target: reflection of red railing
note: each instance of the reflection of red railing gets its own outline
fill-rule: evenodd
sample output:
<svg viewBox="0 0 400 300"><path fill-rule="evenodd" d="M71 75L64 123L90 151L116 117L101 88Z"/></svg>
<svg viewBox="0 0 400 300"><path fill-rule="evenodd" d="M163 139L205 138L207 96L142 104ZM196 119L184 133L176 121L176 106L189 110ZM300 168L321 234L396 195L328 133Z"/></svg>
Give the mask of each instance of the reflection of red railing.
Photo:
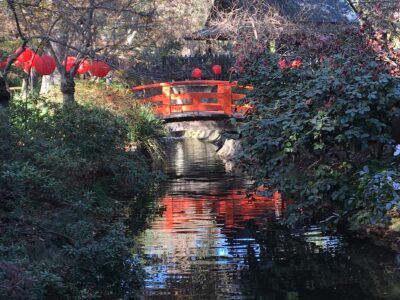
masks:
<svg viewBox="0 0 400 300"><path fill-rule="evenodd" d="M214 213L218 221L223 221L225 229L236 228L240 227L243 222L254 219L256 223L263 222L267 211L274 212L277 218L281 217L283 203L282 202L281 193L275 192L272 197L260 196L255 193L248 195L243 190L229 190L225 196L210 196L197 198L189 197L170 197L172 196L162 197L161 202L165 208L164 217L162 225L163 229L171 229L182 226L182 222L186 226L197 226L193 219L201 220L201 214L207 214L211 211ZM188 227L187 230L191 229Z"/></svg>
<svg viewBox="0 0 400 300"><path fill-rule="evenodd" d="M244 92L253 88L246 86L240 86L235 82L212 80L193 80L186 81L159 83L134 87L131 91L144 93L144 95L138 97L141 103L151 103L155 113L161 116L167 117L175 114L200 112L222 114L230 116L235 115L244 115L250 109L250 105L238 105L238 101L246 96L244 93L238 93L233 91L233 89L240 89Z"/></svg>

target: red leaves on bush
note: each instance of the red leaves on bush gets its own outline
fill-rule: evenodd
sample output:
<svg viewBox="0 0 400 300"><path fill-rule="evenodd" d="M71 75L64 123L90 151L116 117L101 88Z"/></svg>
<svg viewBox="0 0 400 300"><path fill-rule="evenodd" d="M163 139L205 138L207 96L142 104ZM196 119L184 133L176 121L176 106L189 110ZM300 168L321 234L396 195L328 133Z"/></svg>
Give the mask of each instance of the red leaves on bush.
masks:
<svg viewBox="0 0 400 300"><path fill-rule="evenodd" d="M303 64L302 60L300 59L296 59L289 63L288 63L286 59L282 58L278 61L279 68L282 70L289 68L294 68L292 69L300 68Z"/></svg>
<svg viewBox="0 0 400 300"><path fill-rule="evenodd" d="M303 63L302 63L301 59L296 59L292 61L290 66L293 68L299 68L301 67Z"/></svg>
<svg viewBox="0 0 400 300"><path fill-rule="evenodd" d="M286 60L287 59L280 59L278 62L278 64L281 70L288 68L289 66Z"/></svg>
<svg viewBox="0 0 400 300"><path fill-rule="evenodd" d="M307 105L312 105L312 101L313 103L312 99L308 99L303 102Z"/></svg>

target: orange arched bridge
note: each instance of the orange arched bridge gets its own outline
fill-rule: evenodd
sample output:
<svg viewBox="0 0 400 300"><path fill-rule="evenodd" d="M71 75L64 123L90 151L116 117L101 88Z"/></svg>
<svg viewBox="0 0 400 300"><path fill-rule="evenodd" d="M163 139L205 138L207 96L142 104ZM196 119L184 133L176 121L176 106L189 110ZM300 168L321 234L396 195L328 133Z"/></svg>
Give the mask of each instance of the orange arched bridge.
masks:
<svg viewBox="0 0 400 300"><path fill-rule="evenodd" d="M130 90L135 93L135 98L139 100L143 104L147 103L151 104L156 115L165 120L194 119L222 117L243 117L251 107L248 105L242 105L237 102L246 96L246 92L253 88L249 86L239 86L237 82L222 81L216 80L191 80L189 81L165 82L134 87Z"/></svg>

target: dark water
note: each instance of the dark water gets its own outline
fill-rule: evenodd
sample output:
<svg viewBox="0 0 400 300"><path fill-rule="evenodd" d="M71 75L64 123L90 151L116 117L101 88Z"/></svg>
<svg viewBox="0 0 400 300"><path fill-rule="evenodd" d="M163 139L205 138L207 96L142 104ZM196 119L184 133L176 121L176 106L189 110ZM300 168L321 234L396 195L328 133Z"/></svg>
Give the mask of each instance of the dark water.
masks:
<svg viewBox="0 0 400 300"><path fill-rule="evenodd" d="M168 147L169 160L166 170L168 177L166 194L158 201L164 208L164 213L154 219L150 228L139 237L137 245L147 272L145 299L286 299L290 300L305 299L400 299L400 256L364 243L349 242L338 236L324 235L317 227L293 233L276 225L284 206L278 193L268 199L257 194L247 195L245 189L251 184L246 178L227 174L223 163L216 157L213 145L194 140L177 140Z"/></svg>

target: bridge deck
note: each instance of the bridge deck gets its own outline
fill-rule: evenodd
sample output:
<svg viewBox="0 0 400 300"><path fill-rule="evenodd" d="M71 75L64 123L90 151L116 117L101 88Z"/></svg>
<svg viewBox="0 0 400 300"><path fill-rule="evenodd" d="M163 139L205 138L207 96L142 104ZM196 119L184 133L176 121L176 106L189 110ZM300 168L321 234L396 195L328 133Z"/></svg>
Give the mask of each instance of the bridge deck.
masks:
<svg viewBox="0 0 400 300"><path fill-rule="evenodd" d="M237 114L228 115L222 112L203 112L199 111L197 112L191 112L175 113L165 116L160 116L161 119L165 120L165 122L173 122L177 120L215 120L226 119L232 117L237 118L235 119L240 119L244 118L244 114L241 113Z"/></svg>

